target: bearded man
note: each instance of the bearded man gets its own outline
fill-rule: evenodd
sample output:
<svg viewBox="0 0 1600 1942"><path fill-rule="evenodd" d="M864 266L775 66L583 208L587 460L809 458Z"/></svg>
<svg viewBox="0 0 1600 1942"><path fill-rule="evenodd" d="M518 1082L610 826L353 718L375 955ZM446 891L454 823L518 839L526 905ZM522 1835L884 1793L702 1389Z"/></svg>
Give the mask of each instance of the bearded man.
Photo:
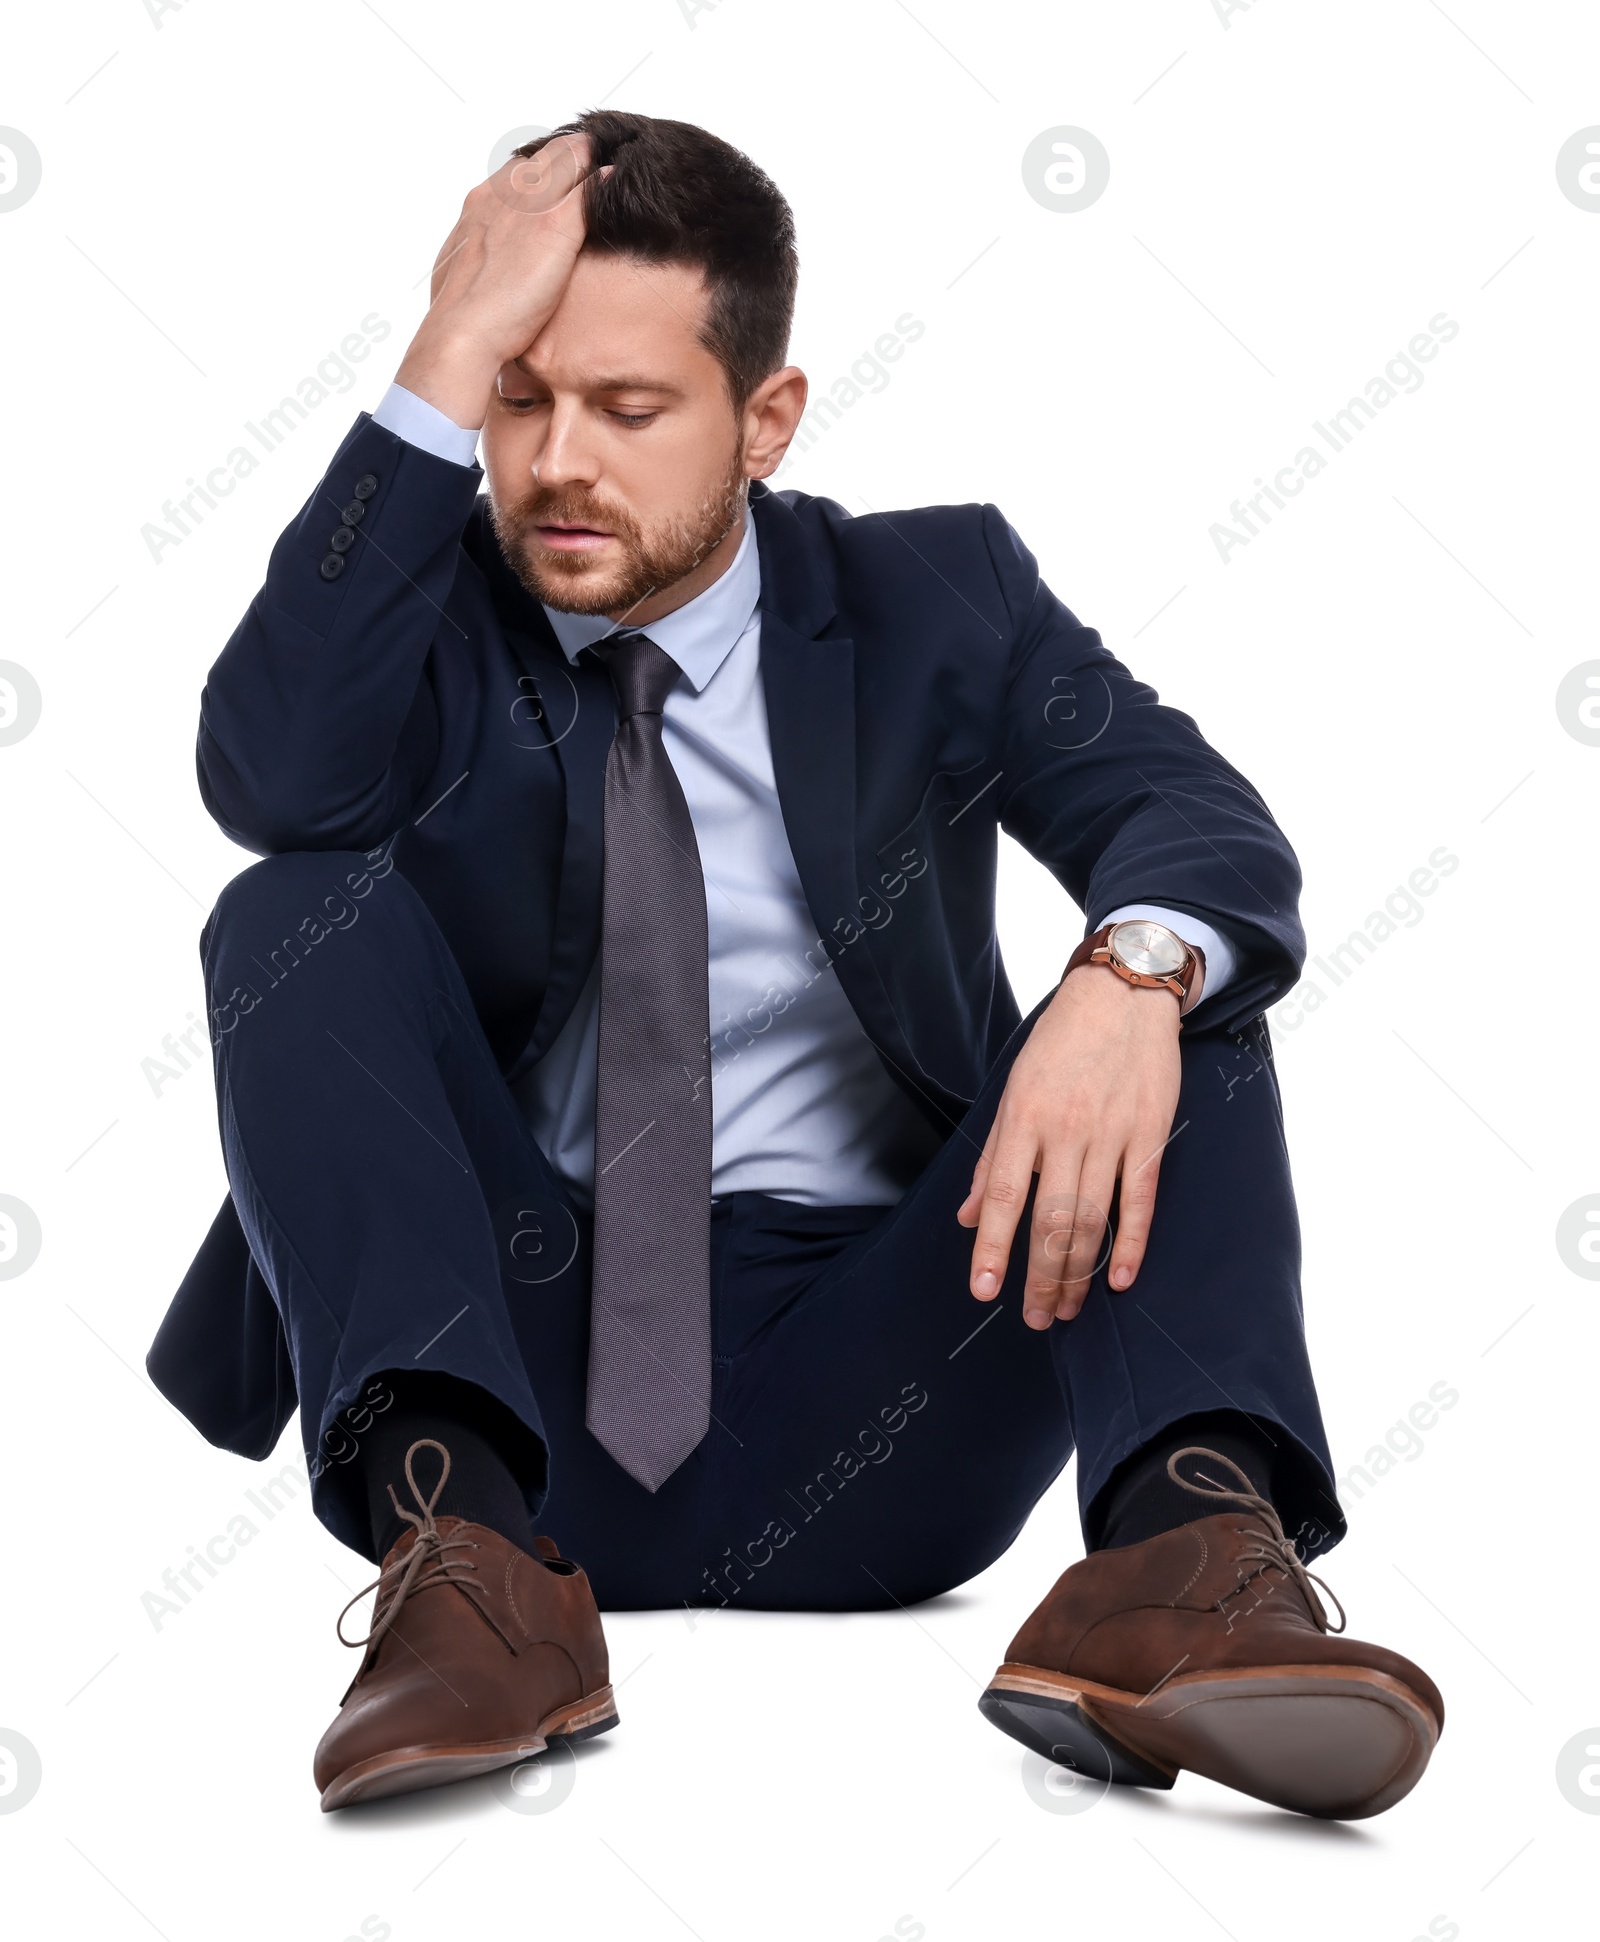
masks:
<svg viewBox="0 0 1600 1942"><path fill-rule="evenodd" d="M481 1773L617 1724L599 1611L672 1606L852 1610L914 1605L978 1574L1005 1550L1074 1450L1086 1549L1013 1638L980 1708L1029 1748L1115 1783L1167 1788L1184 1767L1311 1815L1372 1815L1416 1784L1443 1723L1438 1690L1409 1660L1335 1634L1305 1564L1344 1533L1302 1331L1298 1230L1264 1010L1294 984L1303 955L1295 857L1255 789L1046 589L1025 544L989 504L853 516L834 501L767 487L806 411L806 377L786 360L798 265L789 205L748 158L696 127L603 111L529 146L471 194L435 265L430 307L377 411L360 416L271 558L264 586L208 676L197 753L206 808L258 861L225 888L202 940L229 1195L150 1351L152 1378L215 1443L264 1458L297 1405L319 1519L381 1569L357 1675L314 1759L324 1809ZM1000 960L993 905L1001 829L1047 866L1088 917L1057 988L1022 1018Z"/></svg>

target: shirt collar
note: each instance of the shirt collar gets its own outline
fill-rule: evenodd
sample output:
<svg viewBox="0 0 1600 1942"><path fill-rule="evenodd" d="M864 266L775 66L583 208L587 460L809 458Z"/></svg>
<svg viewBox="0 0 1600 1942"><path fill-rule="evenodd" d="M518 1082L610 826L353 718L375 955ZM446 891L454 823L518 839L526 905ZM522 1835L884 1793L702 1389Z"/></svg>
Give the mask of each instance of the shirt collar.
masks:
<svg viewBox="0 0 1600 1942"><path fill-rule="evenodd" d="M753 521L747 504L740 546L730 566L702 593L642 630L682 669L685 679L696 693L703 691L743 634L760 599L760 568ZM580 651L619 629L619 624L607 617L576 614L544 606L545 613L568 660L575 661Z"/></svg>

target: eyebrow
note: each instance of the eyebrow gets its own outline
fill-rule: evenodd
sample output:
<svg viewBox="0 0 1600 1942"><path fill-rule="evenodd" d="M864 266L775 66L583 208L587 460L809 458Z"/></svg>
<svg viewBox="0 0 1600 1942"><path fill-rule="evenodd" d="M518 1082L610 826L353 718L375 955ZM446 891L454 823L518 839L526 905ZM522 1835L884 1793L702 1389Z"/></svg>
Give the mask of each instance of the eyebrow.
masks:
<svg viewBox="0 0 1600 1942"><path fill-rule="evenodd" d="M596 391L642 391L669 397L680 397L684 395L680 387L650 376L623 374L619 375L603 375L589 380L586 388ZM544 382L525 367L520 357L511 360L512 366L533 382Z"/></svg>

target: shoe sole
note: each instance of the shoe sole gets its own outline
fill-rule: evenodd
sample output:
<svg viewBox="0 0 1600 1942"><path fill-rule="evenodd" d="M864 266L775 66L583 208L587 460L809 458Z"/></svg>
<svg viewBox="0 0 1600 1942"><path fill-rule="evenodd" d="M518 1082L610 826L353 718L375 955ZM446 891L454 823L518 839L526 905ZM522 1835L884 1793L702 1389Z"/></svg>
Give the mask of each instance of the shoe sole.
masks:
<svg viewBox="0 0 1600 1942"><path fill-rule="evenodd" d="M608 1685L549 1714L532 1736L456 1745L423 1745L396 1749L358 1762L334 1778L320 1796L323 1812L457 1781L518 1764L556 1744L568 1744L597 1736L619 1723L612 1686Z"/></svg>
<svg viewBox="0 0 1600 1942"><path fill-rule="evenodd" d="M1316 1818L1354 1820L1382 1813L1410 1793L1428 1764L1440 1730L1431 1710L1408 1686L1374 1669L1304 1665L1199 1673L1171 1680L1148 1695L1125 1692L1037 1668L1010 1664L1002 1666L984 1697L986 1715L1039 1752L1048 1749L997 1716L997 1709L1071 1708L1084 1731L1128 1762L1162 1774L1188 1769L1259 1800Z"/></svg>

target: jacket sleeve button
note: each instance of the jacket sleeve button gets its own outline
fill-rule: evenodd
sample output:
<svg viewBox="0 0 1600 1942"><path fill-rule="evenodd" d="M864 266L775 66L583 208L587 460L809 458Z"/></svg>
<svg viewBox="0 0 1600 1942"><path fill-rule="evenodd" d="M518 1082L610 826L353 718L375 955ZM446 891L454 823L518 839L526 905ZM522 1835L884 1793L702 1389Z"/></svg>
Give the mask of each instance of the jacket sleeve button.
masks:
<svg viewBox="0 0 1600 1942"><path fill-rule="evenodd" d="M378 489L379 482L375 474L368 473L360 478L356 483L353 490L356 499L364 501L372 497Z"/></svg>
<svg viewBox="0 0 1600 1942"><path fill-rule="evenodd" d="M335 579L344 571L345 561L340 553L330 553L322 560L320 568L321 577L328 582Z"/></svg>
<svg viewBox="0 0 1600 1942"><path fill-rule="evenodd" d="M365 516L366 508L365 503L359 500L355 500L341 509L341 519L348 525L353 527L359 524Z"/></svg>
<svg viewBox="0 0 1600 1942"><path fill-rule="evenodd" d="M342 554L350 549L355 537L354 530L348 526L341 526L331 535L330 544L335 553Z"/></svg>

